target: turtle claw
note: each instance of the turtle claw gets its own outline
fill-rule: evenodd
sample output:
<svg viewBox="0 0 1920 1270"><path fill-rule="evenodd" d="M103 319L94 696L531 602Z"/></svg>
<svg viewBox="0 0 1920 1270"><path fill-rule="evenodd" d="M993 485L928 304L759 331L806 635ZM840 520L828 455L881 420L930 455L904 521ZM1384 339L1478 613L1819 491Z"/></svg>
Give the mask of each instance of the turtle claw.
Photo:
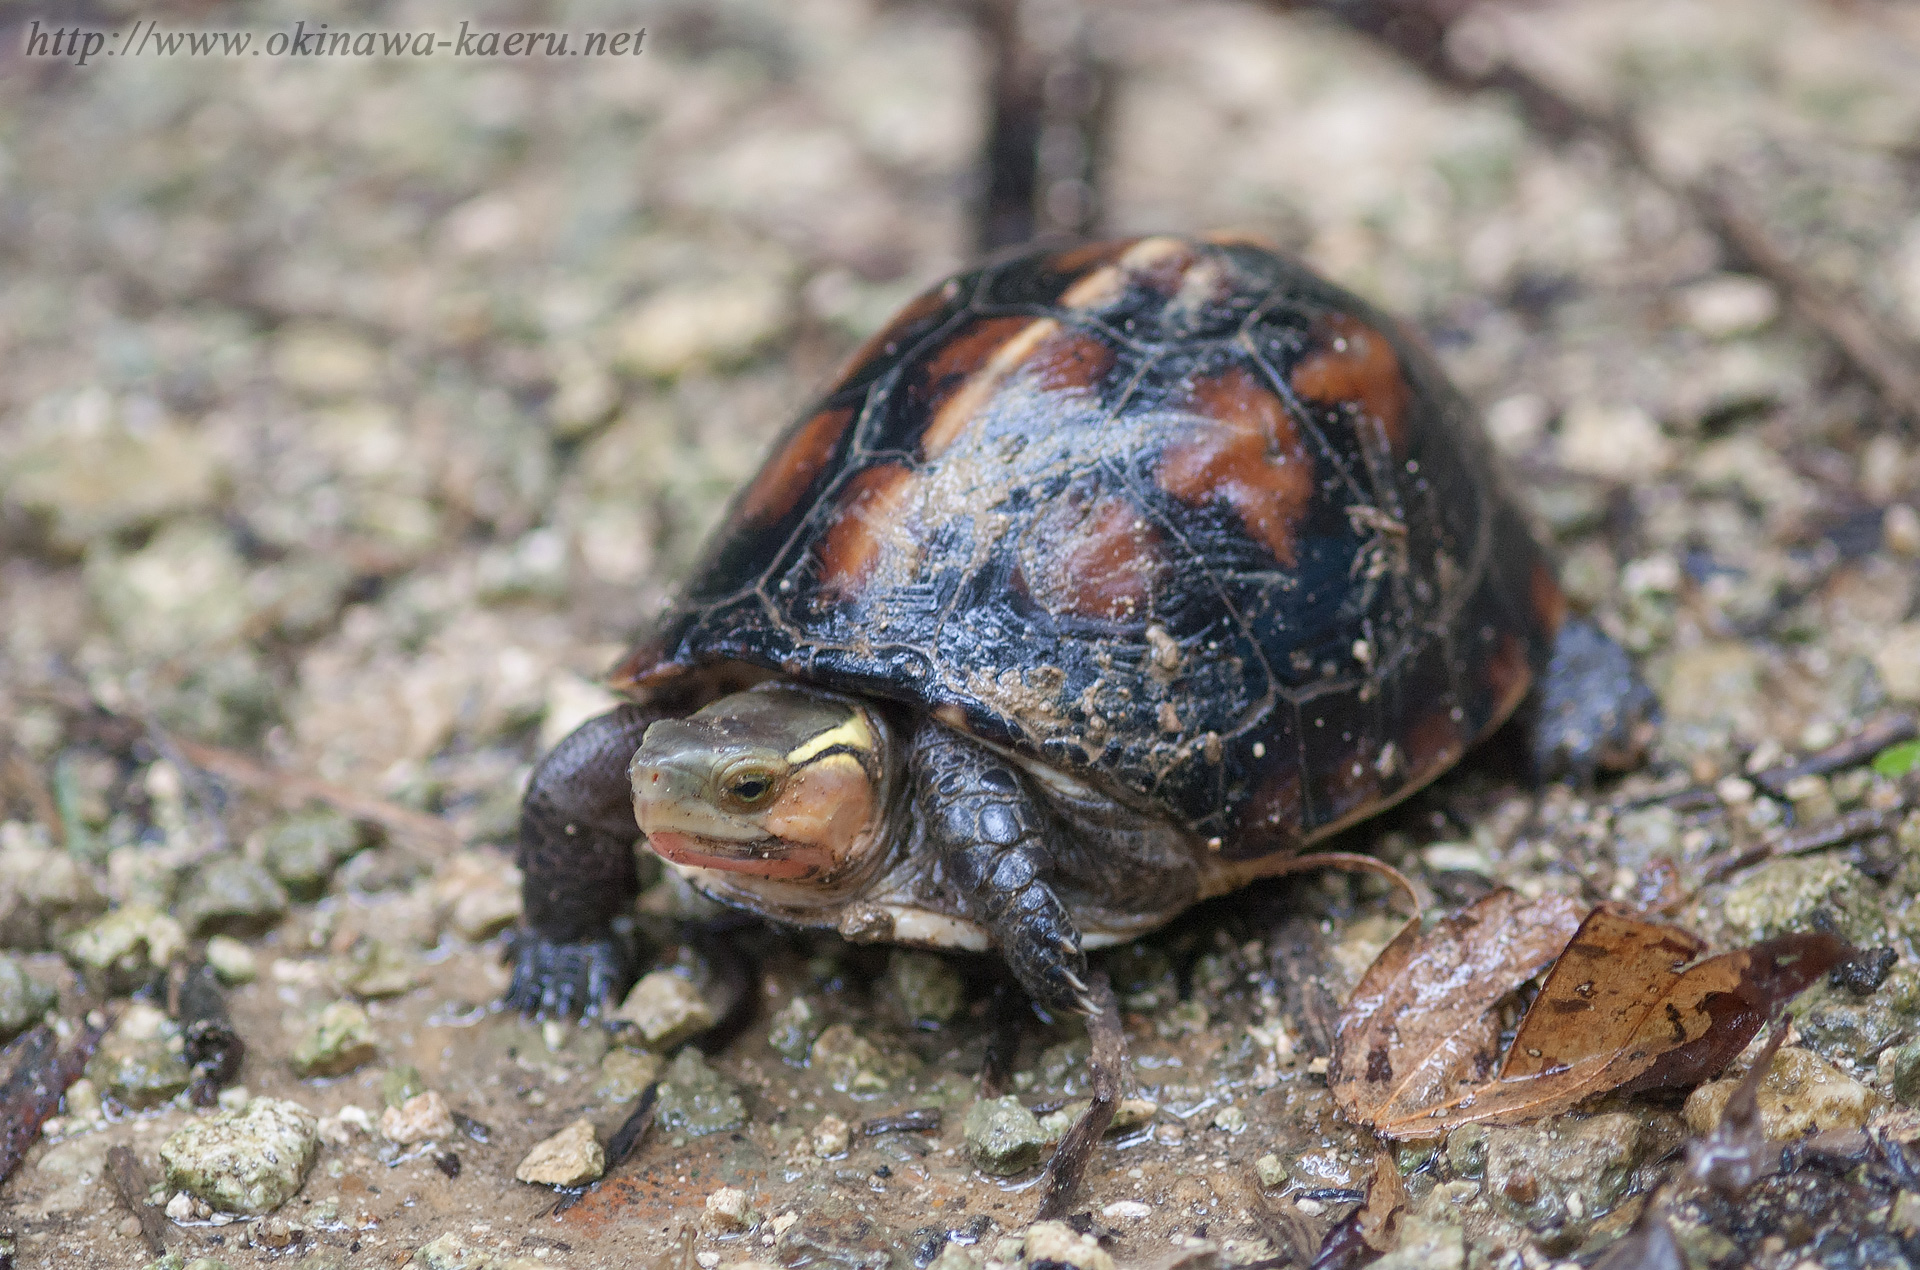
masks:
<svg viewBox="0 0 1920 1270"><path fill-rule="evenodd" d="M513 948L514 970L505 1003L511 1008L540 1017L594 1017L607 999L623 992L633 979L634 953L619 937L565 944L548 940L531 931L522 931Z"/></svg>

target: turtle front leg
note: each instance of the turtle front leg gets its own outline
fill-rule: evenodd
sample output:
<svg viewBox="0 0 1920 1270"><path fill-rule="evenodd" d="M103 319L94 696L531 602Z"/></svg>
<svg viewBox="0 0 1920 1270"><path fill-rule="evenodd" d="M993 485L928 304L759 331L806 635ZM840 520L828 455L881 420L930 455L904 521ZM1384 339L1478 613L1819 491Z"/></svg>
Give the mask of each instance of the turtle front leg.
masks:
<svg viewBox="0 0 1920 1270"><path fill-rule="evenodd" d="M1533 747L1535 771L1545 780L1569 773L1583 784L1590 784L1600 770L1624 771L1638 765L1652 739L1658 708L1657 698L1639 677L1628 654L1590 621L1569 618L1558 631L1549 666L1539 688L1539 707Z"/></svg>
<svg viewBox="0 0 1920 1270"><path fill-rule="evenodd" d="M1050 880L1054 870L1054 848L1049 839L1060 831L1017 767L988 749L930 721L918 729L908 755L916 810L928 842L940 855L947 876L965 896L971 915L989 929L1004 959L1027 992L1042 1006L1057 1013L1098 1014L1086 984L1087 967L1078 930Z"/></svg>
<svg viewBox="0 0 1920 1270"><path fill-rule="evenodd" d="M523 873L524 928L517 935L513 976L505 1001L518 1010L562 1015L594 1011L605 998L625 991L634 977L635 951L615 923L629 914L638 892L636 849L640 834L635 818L627 769L647 727L662 715L635 705L624 705L584 723L555 746L534 771L521 808L517 861Z"/></svg>

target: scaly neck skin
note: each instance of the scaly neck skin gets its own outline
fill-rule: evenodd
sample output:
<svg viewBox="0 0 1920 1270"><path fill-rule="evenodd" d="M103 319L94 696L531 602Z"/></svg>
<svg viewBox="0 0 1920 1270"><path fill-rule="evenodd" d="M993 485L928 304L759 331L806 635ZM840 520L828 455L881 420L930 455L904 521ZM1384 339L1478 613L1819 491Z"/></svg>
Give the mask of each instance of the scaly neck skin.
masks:
<svg viewBox="0 0 1920 1270"><path fill-rule="evenodd" d="M684 720L662 720L649 728L630 768L636 818L652 849L698 885L721 898L778 916L819 924L826 908L841 906L864 891L899 853L903 841L899 747L887 720L861 700L776 680L721 699Z"/></svg>

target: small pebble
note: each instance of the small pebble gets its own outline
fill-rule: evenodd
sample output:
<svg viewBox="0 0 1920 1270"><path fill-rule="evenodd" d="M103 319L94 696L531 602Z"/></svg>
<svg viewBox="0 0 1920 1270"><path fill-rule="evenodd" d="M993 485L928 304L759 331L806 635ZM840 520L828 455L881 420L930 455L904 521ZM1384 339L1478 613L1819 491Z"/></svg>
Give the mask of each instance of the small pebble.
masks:
<svg viewBox="0 0 1920 1270"><path fill-rule="evenodd" d="M1049 1140L1044 1129L1033 1115L1015 1096L978 1100L968 1111L964 1124L965 1143L976 1165L986 1172L1002 1176L1017 1174L1037 1164Z"/></svg>
<svg viewBox="0 0 1920 1270"><path fill-rule="evenodd" d="M609 1050L600 1063L600 1078L595 1090L596 1096L609 1103L628 1103L639 1097L659 1076L663 1063L660 1056L651 1052L617 1047Z"/></svg>
<svg viewBox="0 0 1920 1270"><path fill-rule="evenodd" d="M380 1135L395 1143L405 1145L452 1137L456 1130L449 1107L439 1091L429 1090L406 1099L402 1104L385 1108L380 1123Z"/></svg>
<svg viewBox="0 0 1920 1270"><path fill-rule="evenodd" d="M289 1222L283 1216L268 1216L253 1227L249 1242L256 1246L277 1249L283 1249L295 1243L303 1232L303 1228Z"/></svg>
<svg viewBox="0 0 1920 1270"><path fill-rule="evenodd" d="M226 935L214 935L208 939L205 950L207 960L223 983L234 986L252 982L257 976L257 961L252 949L242 941Z"/></svg>
<svg viewBox="0 0 1920 1270"><path fill-rule="evenodd" d="M1092 1237L1078 1233L1064 1222L1048 1221L1036 1223L1027 1230L1024 1243L1024 1256L1030 1264L1052 1263L1084 1270L1114 1270L1115 1260Z"/></svg>
<svg viewBox="0 0 1920 1270"><path fill-rule="evenodd" d="M702 1224L705 1229L716 1234L740 1233L750 1231L758 1222L758 1216L751 1211L749 1196L742 1190L732 1187L722 1187L711 1193L705 1201Z"/></svg>
<svg viewBox="0 0 1920 1270"><path fill-rule="evenodd" d="M1894 553L1909 557L1920 557L1920 511L1911 505L1897 504L1887 509L1883 522L1883 535L1887 548Z"/></svg>
<svg viewBox="0 0 1920 1270"><path fill-rule="evenodd" d="M205 864L190 877L174 907L187 931L194 935L258 933L276 924L287 912L289 897L285 889L263 866L240 856L219 857Z"/></svg>
<svg viewBox="0 0 1920 1270"><path fill-rule="evenodd" d="M336 1001L325 1006L312 1026L296 1045L291 1060L294 1069L301 1077L336 1076L350 1071L377 1057L377 1049L371 1020L364 1008L352 1002Z"/></svg>
<svg viewBox="0 0 1920 1270"><path fill-rule="evenodd" d="M186 934L179 922L148 905L130 903L108 914L73 936L65 949L92 985L114 996L135 990L186 948Z"/></svg>
<svg viewBox="0 0 1920 1270"><path fill-rule="evenodd" d="M605 1171L605 1154L590 1120L582 1118L534 1146L516 1168L515 1177L522 1182L564 1187L579 1186L598 1178Z"/></svg>
<svg viewBox="0 0 1920 1270"><path fill-rule="evenodd" d="M519 870L497 852L473 851L457 854L435 870L434 895L449 927L463 939L476 942L487 939L514 923L521 914Z"/></svg>
<svg viewBox="0 0 1920 1270"><path fill-rule="evenodd" d="M209 1205L183 1190L175 1193L165 1207L165 1215L174 1223L184 1223L190 1221L205 1220L213 1212Z"/></svg>
<svg viewBox="0 0 1920 1270"><path fill-rule="evenodd" d="M1717 797L1727 806L1734 807L1746 805L1752 801L1756 793L1756 787L1752 782L1737 776L1728 776L1719 780L1714 786Z"/></svg>
<svg viewBox="0 0 1920 1270"><path fill-rule="evenodd" d="M697 1049L685 1046L662 1076L656 1103L656 1123L668 1133L681 1133L691 1137L721 1132L742 1127L748 1120L746 1104L736 1084L711 1066Z"/></svg>
<svg viewBox="0 0 1920 1270"><path fill-rule="evenodd" d="M826 1026L826 1022L817 1008L804 997L795 997L789 1004L774 1014L769 1022L768 1037L769 1046L789 1062L803 1064L807 1061L812 1044Z"/></svg>
<svg viewBox="0 0 1920 1270"><path fill-rule="evenodd" d="M613 1017L634 1023L651 1048L667 1049L711 1026L716 1019L712 1009L689 978L669 970L656 970L643 977L630 992Z"/></svg>
<svg viewBox="0 0 1920 1270"><path fill-rule="evenodd" d="M10 956L0 957L0 1043L10 1040L37 1022L57 1002L58 993L26 975L18 959Z"/></svg>
<svg viewBox="0 0 1920 1270"><path fill-rule="evenodd" d="M812 1148L815 1155L821 1158L835 1158L845 1154L849 1149L851 1141L851 1129L846 1121L834 1115L826 1115L815 1128L812 1137Z"/></svg>
<svg viewBox="0 0 1920 1270"><path fill-rule="evenodd" d="M304 901L318 899L325 892L335 870L367 843L359 826L351 819L333 810L313 810L286 817L268 828L263 842L266 867L294 898Z"/></svg>

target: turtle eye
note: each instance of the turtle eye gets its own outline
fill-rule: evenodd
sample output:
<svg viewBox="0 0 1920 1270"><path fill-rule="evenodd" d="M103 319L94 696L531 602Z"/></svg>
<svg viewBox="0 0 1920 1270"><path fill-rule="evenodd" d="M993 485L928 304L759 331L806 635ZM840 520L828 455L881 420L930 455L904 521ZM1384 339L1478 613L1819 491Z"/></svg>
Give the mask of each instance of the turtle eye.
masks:
<svg viewBox="0 0 1920 1270"><path fill-rule="evenodd" d="M743 764L726 773L720 783L721 800L730 810L743 811L755 810L765 805L775 792L778 782L778 774L759 764Z"/></svg>

